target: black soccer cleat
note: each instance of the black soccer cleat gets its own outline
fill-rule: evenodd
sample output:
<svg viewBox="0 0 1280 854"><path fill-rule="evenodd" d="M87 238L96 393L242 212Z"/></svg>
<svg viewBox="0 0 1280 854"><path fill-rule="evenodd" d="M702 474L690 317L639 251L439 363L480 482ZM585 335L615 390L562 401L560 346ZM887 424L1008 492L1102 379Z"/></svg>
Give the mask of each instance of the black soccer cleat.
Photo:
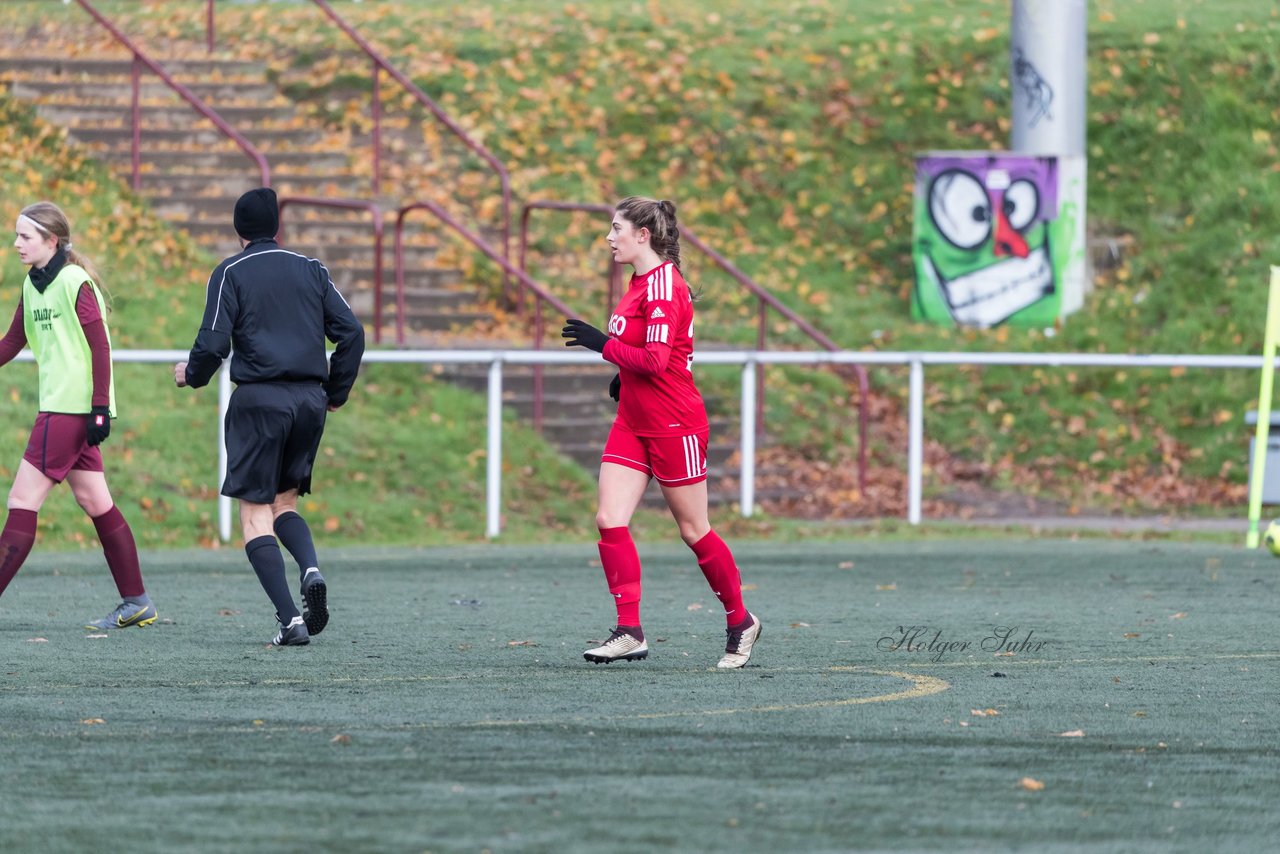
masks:
<svg viewBox="0 0 1280 854"><path fill-rule="evenodd" d="M308 631L302 617L293 617L287 625L282 622L276 635L272 640L272 645L277 646L308 645L310 640Z"/></svg>
<svg viewBox="0 0 1280 854"><path fill-rule="evenodd" d="M327 606L327 587L324 579L317 568L309 568L303 578L301 591L304 604L303 617L309 634L314 635L319 634L327 625L329 618Z"/></svg>

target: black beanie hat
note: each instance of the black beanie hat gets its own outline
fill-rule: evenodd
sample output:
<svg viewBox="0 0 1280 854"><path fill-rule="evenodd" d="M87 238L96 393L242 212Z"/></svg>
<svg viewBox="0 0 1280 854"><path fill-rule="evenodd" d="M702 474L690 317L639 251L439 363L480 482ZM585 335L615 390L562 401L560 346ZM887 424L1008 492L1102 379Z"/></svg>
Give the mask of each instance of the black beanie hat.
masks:
<svg viewBox="0 0 1280 854"><path fill-rule="evenodd" d="M251 190L243 194L235 204L233 222L235 230L240 237L246 240L275 237L279 229L279 212L276 193L270 188L263 187Z"/></svg>

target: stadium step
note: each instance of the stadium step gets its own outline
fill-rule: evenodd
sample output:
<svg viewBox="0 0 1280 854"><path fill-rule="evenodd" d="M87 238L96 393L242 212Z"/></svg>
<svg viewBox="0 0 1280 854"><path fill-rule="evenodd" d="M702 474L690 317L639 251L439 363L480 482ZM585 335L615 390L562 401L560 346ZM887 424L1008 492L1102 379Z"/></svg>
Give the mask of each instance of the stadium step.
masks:
<svg viewBox="0 0 1280 854"><path fill-rule="evenodd" d="M148 70L143 68L140 84L141 162L138 189L159 217L183 230L218 258L239 249L229 218L237 196L260 181L255 161ZM174 79L205 102L264 154L272 169L272 183L282 197L369 198L368 165L351 155L368 141L334 134L309 119L269 78L264 63L212 58L197 60L159 60ZM13 97L32 103L40 119L66 129L69 137L105 163L125 181L132 181L131 62L128 58L91 57L35 62L25 53L0 57L0 86ZM350 303L372 328L374 300L373 229L367 212L285 204L282 218L284 244L323 260ZM419 221L405 232L405 325L416 334L462 329L493 314L476 308L482 297L466 285L461 271L440 262ZM403 200L373 199L384 210L382 264L383 329L393 322L396 303L392 212ZM49 49L57 53L56 36Z"/></svg>

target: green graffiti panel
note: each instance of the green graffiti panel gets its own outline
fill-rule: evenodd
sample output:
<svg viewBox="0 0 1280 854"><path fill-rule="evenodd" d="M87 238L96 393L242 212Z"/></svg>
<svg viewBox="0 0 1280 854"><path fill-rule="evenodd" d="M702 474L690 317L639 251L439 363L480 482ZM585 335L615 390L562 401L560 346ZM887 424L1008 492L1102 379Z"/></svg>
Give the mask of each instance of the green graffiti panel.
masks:
<svg viewBox="0 0 1280 854"><path fill-rule="evenodd" d="M916 273L911 306L912 318L944 324L987 328L1001 325L1050 326L1068 311L1079 307L1083 268L1083 180L1077 163L1059 164L1060 158L988 152L937 152L917 158L914 205L913 260ZM1072 179L1068 198L1061 187L1064 176Z"/></svg>

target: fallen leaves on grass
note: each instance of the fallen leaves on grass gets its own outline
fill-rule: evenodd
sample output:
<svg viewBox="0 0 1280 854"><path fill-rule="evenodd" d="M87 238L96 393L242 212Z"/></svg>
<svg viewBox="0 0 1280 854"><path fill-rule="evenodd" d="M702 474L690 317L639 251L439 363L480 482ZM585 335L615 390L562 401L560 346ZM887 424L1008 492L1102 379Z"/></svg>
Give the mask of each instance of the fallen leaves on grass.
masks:
<svg viewBox="0 0 1280 854"><path fill-rule="evenodd" d="M998 716L999 714L998 710L991 708L985 709L971 709L970 714L976 717L981 717Z"/></svg>
<svg viewBox="0 0 1280 854"><path fill-rule="evenodd" d="M1078 729L1059 733L1059 737L1077 738L1081 738L1085 736L1085 731Z"/></svg>
<svg viewBox="0 0 1280 854"><path fill-rule="evenodd" d="M81 720L80 723L87 725L97 725L106 723L104 719L97 717L93 718L89 718Z"/></svg>
<svg viewBox="0 0 1280 854"><path fill-rule="evenodd" d="M37 637L33 638L29 638L26 642L31 643L45 643L49 642L47 638L41 637Z"/></svg>
<svg viewBox="0 0 1280 854"><path fill-rule="evenodd" d="M346 745L351 744L351 737L346 734L337 734L331 740L331 744Z"/></svg>
<svg viewBox="0 0 1280 854"><path fill-rule="evenodd" d="M531 640L513 640L506 643L510 647L515 647L524 646L535 647L539 644Z"/></svg>
<svg viewBox="0 0 1280 854"><path fill-rule="evenodd" d="M1022 777L1018 784L1022 788L1029 791L1040 791L1044 789L1045 785L1043 782L1030 777Z"/></svg>

